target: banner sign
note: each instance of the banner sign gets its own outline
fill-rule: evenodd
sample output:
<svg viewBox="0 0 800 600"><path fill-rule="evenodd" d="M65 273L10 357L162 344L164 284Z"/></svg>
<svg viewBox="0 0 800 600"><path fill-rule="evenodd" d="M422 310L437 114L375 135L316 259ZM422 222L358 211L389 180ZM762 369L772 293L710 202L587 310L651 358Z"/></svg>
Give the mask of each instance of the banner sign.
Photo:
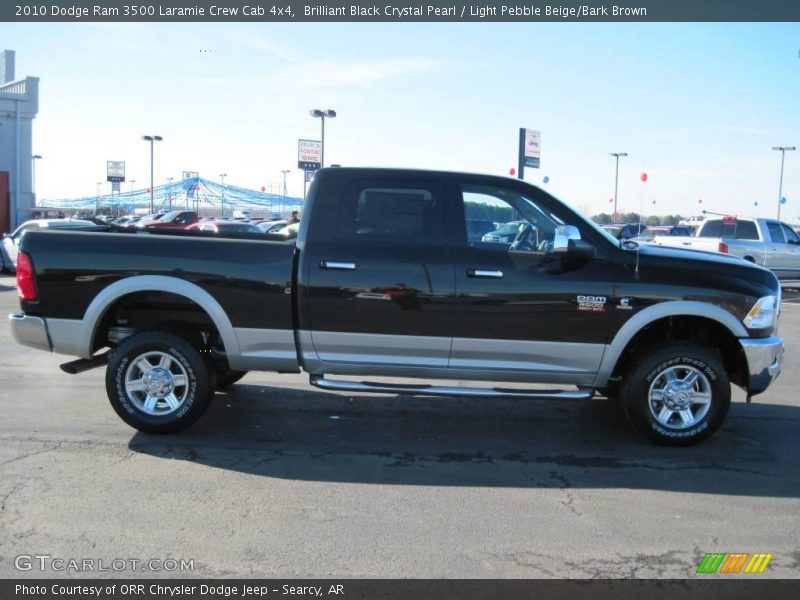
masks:
<svg viewBox="0 0 800 600"><path fill-rule="evenodd" d="M125 162L121 161L107 161L107 182L121 182L125 181Z"/></svg>
<svg viewBox="0 0 800 600"><path fill-rule="evenodd" d="M298 142L298 168L307 171L313 171L319 169L321 165L322 144L321 141L301 139Z"/></svg>

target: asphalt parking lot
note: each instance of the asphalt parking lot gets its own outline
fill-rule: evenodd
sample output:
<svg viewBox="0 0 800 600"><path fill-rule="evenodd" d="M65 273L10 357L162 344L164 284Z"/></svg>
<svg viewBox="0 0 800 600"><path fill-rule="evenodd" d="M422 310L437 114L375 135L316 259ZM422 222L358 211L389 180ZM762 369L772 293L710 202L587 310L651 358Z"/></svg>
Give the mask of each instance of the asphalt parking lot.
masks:
<svg viewBox="0 0 800 600"><path fill-rule="evenodd" d="M193 571L171 572L125 568L103 574L130 577L192 576L211 577L692 577L705 552L769 552L775 555L763 577L798 577L800 570L800 310L796 294L787 296L780 323L788 354L777 384L748 406L737 388L728 422L712 439L694 448L654 448L641 439L602 400L580 403L508 400L424 399L322 393L309 386L305 375L250 374L228 394L219 393L208 414L183 435L160 437L136 433L118 418L106 400L102 368L72 377L57 369L67 358L16 346L4 324L0 333L0 577L62 577L60 570L16 570L15 557L35 554L70 560L181 559L193 561ZM0 316L18 308L13 278L0 275ZM95 571L68 575L98 576Z"/></svg>

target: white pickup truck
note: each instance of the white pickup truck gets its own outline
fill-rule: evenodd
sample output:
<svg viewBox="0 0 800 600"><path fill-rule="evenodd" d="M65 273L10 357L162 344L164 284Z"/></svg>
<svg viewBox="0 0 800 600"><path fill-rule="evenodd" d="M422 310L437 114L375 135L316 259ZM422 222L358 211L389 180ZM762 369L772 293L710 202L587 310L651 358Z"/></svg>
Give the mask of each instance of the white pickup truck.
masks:
<svg viewBox="0 0 800 600"><path fill-rule="evenodd" d="M753 219L732 217L709 218L702 223L693 236L657 236L652 240L652 244L724 253L736 256L772 270L780 280L800 280L800 237L791 226L780 221L760 218Z"/></svg>

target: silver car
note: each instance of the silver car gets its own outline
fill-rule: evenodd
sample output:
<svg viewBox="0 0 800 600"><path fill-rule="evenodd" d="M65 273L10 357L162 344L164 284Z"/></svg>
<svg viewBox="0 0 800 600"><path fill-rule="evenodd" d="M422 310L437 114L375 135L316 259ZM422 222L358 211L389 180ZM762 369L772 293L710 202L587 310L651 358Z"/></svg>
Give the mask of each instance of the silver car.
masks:
<svg viewBox="0 0 800 600"><path fill-rule="evenodd" d="M2 262L2 272L15 272L17 261L19 242L23 233L29 230L46 228L61 229L94 228L98 226L91 221L78 219L68 219L37 219L27 221L21 225L13 232L4 234L0 248L0 258Z"/></svg>

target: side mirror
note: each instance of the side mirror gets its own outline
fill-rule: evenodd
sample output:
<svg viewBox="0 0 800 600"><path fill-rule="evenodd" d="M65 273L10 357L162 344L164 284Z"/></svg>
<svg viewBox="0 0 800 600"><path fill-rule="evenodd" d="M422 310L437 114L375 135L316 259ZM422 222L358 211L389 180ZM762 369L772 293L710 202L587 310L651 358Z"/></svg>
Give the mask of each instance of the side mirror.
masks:
<svg viewBox="0 0 800 600"><path fill-rule="evenodd" d="M556 227L554 238L552 251L555 253L568 253L570 246L570 241L581 241L581 237L580 232L577 227L570 225L561 225Z"/></svg>
<svg viewBox="0 0 800 600"><path fill-rule="evenodd" d="M577 240L573 239L568 242L567 256L581 260L589 260L595 257L595 247L589 242L579 239Z"/></svg>

